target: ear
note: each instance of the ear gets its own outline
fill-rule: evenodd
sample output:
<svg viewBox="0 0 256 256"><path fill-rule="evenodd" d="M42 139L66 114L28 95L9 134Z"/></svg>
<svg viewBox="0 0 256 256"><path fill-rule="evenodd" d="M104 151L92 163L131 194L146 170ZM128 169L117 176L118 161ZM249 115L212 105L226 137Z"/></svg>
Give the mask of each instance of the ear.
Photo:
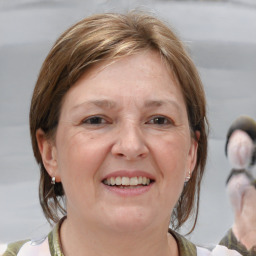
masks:
<svg viewBox="0 0 256 256"><path fill-rule="evenodd" d="M36 132L36 137L38 146L41 156L43 164L50 177L55 177L57 183L61 181L58 170L57 157L57 152L56 147L53 142L52 140L46 138L46 136L42 129L38 129Z"/></svg>
<svg viewBox="0 0 256 256"><path fill-rule="evenodd" d="M199 131L195 131L195 136L191 138L191 143L189 152L189 156L188 171L193 172L197 161L197 156L198 142L200 138L200 133Z"/></svg>

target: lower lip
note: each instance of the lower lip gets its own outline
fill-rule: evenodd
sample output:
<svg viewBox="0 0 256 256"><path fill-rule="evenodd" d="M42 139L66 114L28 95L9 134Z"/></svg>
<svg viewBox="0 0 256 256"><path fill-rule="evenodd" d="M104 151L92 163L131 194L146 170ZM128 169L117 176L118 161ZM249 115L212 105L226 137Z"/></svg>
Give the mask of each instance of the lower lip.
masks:
<svg viewBox="0 0 256 256"><path fill-rule="evenodd" d="M105 187L106 188L110 191L121 196L127 197L128 196L136 196L144 194L149 191L154 183L155 182L153 182L146 186L143 186L135 188L121 188L114 186L109 186L102 183Z"/></svg>

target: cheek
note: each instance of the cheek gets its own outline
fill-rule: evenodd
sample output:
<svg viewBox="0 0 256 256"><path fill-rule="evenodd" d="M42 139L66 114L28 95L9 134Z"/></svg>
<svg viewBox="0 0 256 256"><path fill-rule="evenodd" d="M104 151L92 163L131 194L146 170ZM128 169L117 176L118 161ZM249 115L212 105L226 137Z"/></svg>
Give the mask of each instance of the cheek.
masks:
<svg viewBox="0 0 256 256"><path fill-rule="evenodd" d="M67 175L74 176L79 182L79 178L85 176L94 175L104 159L106 152L106 146L104 143L100 142L92 136L84 134L83 132L79 132L74 134L66 134L66 136L61 136L58 144L57 145L57 155L59 170L61 176Z"/></svg>
<svg viewBox="0 0 256 256"><path fill-rule="evenodd" d="M189 157L188 154L189 151L186 140L184 138L180 138L176 136L176 137L169 138L161 142L160 144L158 140L157 148L155 148L155 160L161 173L161 178L162 176L164 186L162 187L165 191L167 190L169 195L173 194L174 195L178 196L181 192L183 188L184 184L185 177L187 172L187 162Z"/></svg>
<svg viewBox="0 0 256 256"><path fill-rule="evenodd" d="M177 136L173 136L173 137L163 140L161 144L158 140L158 147L156 151L155 152L158 156L159 161L164 167L164 169L168 169L173 172L175 172L175 170L179 172L186 169L186 163L189 156L188 151L189 153L189 149L186 140L183 138L179 139Z"/></svg>
<svg viewBox="0 0 256 256"><path fill-rule="evenodd" d="M93 194L96 195L95 184L100 180L98 171L106 155L106 146L90 136L85 136L82 132L73 136L68 136L68 134L60 140L57 148L58 156L59 175L65 191L68 208L77 208L77 206L82 205L82 208L78 207L79 211L93 205L95 203Z"/></svg>

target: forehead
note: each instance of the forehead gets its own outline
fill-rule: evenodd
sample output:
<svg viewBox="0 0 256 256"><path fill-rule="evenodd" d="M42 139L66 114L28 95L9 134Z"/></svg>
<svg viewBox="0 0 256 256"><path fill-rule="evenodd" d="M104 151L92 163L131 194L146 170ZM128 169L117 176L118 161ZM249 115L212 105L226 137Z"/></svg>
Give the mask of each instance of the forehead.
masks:
<svg viewBox="0 0 256 256"><path fill-rule="evenodd" d="M94 65L87 71L83 74L79 80L85 78L89 79L93 79L98 76L103 74L106 76L107 74L113 78L113 71L115 74L117 69L122 69L122 73L130 72L132 69L138 71L138 73L133 72L129 74L132 78L133 74L135 74L137 78L140 74L144 78L146 76L151 77L164 76L167 72L171 78L174 79L174 75L172 70L166 59L155 50L147 49L149 50L144 50L112 59L100 62L99 64Z"/></svg>
<svg viewBox="0 0 256 256"><path fill-rule="evenodd" d="M139 101L149 102L155 101L156 105L159 101L167 100L171 97L176 99L176 101L183 101L183 97L178 83L171 69L156 51L143 51L143 52L128 56L123 57L117 60L105 62L93 67L88 71L82 75L80 79L72 86L65 96L65 103L71 104L75 102L77 104L81 103L89 98L95 101L100 97L106 99L109 97L114 97L117 102L129 97L132 99L136 99ZM100 104L105 104L104 101Z"/></svg>

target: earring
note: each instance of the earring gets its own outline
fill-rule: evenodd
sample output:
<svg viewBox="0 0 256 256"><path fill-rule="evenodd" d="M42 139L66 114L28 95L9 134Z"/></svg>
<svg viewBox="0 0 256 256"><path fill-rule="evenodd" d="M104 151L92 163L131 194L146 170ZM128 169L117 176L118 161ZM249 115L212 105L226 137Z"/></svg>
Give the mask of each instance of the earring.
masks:
<svg viewBox="0 0 256 256"><path fill-rule="evenodd" d="M190 180L191 176L191 172L190 169L187 177L186 175L185 182L186 183Z"/></svg>
<svg viewBox="0 0 256 256"><path fill-rule="evenodd" d="M54 177L52 177L51 182L52 185L55 185L56 178Z"/></svg>

